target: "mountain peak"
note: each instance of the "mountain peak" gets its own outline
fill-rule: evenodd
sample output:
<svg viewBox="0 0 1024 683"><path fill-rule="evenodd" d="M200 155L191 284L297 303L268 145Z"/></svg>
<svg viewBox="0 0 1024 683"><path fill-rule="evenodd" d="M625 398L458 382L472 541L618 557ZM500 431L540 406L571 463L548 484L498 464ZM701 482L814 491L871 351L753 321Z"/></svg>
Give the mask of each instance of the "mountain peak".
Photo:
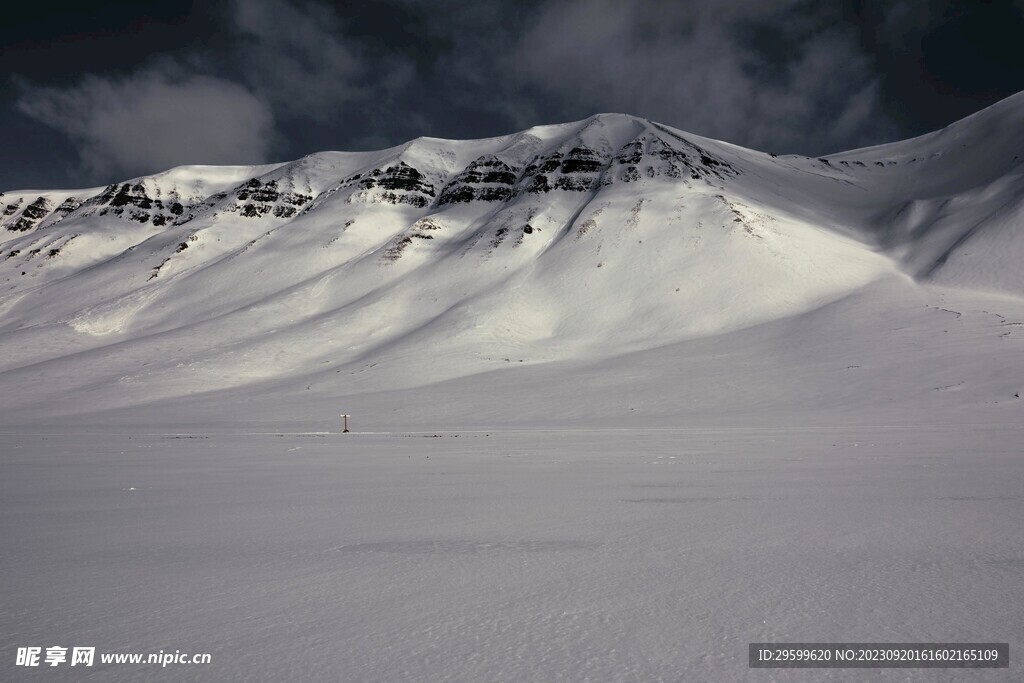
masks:
<svg viewBox="0 0 1024 683"><path fill-rule="evenodd" d="M508 359L538 362L604 357L720 333L804 313L891 277L1024 294L1024 239L1017 228L1024 212L1019 121L1005 104L988 115L975 117L942 134L820 159L770 156L695 136L634 116L611 113L482 140L420 138L380 152L321 152L290 163L242 167L185 166L87 191L7 192L0 201L0 339L8 339L10 368L50 363L51 335L60 336L64 356L96 359L97 367L83 373L83 387L139 357L161 378L158 391L174 393L185 351L160 356L167 348L186 349L208 384L224 386L248 381L256 365L239 366L240 358L264 358L269 376L309 371L325 361L353 372L389 357L400 367L427 347L456 358L415 371L420 382L490 369Z"/></svg>

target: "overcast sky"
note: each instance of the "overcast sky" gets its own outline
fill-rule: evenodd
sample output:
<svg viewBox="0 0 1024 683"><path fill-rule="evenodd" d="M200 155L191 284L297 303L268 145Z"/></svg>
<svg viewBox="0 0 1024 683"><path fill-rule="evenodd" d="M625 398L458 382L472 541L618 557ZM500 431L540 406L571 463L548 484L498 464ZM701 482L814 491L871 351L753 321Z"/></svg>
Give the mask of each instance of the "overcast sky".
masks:
<svg viewBox="0 0 1024 683"><path fill-rule="evenodd" d="M628 112L692 132L767 151L819 155L932 131L1024 88L1024 0L848 0L727 0L619 2L611 0L396 0L324 3L299 0L119 2L29 3L4 11L0 32L0 78L0 190L100 185L186 163L247 164L294 159L313 151L377 149L423 135L464 139L505 134L539 124L578 120L599 112Z"/></svg>

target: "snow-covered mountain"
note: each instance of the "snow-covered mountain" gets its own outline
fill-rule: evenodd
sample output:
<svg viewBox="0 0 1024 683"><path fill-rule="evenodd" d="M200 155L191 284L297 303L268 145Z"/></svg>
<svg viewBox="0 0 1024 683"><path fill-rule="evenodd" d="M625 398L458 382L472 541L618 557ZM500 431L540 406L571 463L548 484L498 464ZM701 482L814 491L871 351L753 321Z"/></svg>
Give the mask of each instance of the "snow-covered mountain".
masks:
<svg viewBox="0 0 1024 683"><path fill-rule="evenodd" d="M288 420L330 424L340 407L379 427L418 424L490 425L522 415L553 423L621 418L668 425L684 420L714 421L724 415L761 416L856 413L875 420L880 403L894 402L915 415L972 405L1003 420L1019 391L1024 310L1024 93L944 129L916 139L816 159L756 152L630 116L611 113L486 140L458 141L423 138L380 152L314 154L294 162L254 167L183 167L101 188L0 194L0 408L8 424L100 413L179 419Z"/></svg>

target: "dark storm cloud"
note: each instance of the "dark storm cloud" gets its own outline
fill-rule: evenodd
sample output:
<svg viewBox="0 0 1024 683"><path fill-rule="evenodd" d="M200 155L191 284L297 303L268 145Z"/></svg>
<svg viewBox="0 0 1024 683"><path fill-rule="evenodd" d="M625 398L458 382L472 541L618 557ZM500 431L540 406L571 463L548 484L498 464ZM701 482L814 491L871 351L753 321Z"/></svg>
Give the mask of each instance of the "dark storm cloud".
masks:
<svg viewBox="0 0 1024 683"><path fill-rule="evenodd" d="M165 64L144 69L124 77L85 76L80 84L65 89L22 84L22 94L16 105L21 112L65 134L76 146L83 175L89 180L137 175L185 164L231 164L263 161L266 157L274 119L268 106L239 84L210 77L184 74L180 68Z"/></svg>
<svg viewBox="0 0 1024 683"><path fill-rule="evenodd" d="M633 113L708 136L762 149L821 149L860 144L891 132L878 103L878 82L852 31L834 24L834 17L802 2L753 2L737 0L702 3L622 3L611 0L558 0L545 4L515 47L512 62L520 67L513 71L525 86L534 85L569 114L579 116L595 110ZM753 38L758 34L770 34L777 42L774 55L766 55Z"/></svg>
<svg viewBox="0 0 1024 683"><path fill-rule="evenodd" d="M892 2L857 2L857 12L850 12L850 23L858 28L862 45L882 77L882 100L885 110L904 132L920 133L939 128L1012 94L1024 88L1024 2L1016 0L897 0Z"/></svg>
<svg viewBox="0 0 1024 683"><path fill-rule="evenodd" d="M364 84L370 62L361 52L358 42L346 36L336 13L326 5L311 3L296 5L284 0L239 0L231 5L230 21L232 30L240 39L234 50L243 78L266 100L274 103L276 108L310 118L321 119L334 109L374 96L374 89ZM381 71L378 83L382 91L400 86L409 74L400 63L391 62L386 65L374 64Z"/></svg>
<svg viewBox="0 0 1024 683"><path fill-rule="evenodd" d="M11 86L0 91L0 129L9 135L0 149L0 187L110 182L180 163L249 163L290 159L323 149L380 149L421 135L462 138L502 135L533 125L581 119L603 110L636 114L698 134L778 153L821 154L928 132L1024 88L1024 0L851 0L829 4L807 0L720 0L713 2L578 0L394 0L321 2L317 0L222 0L205 3L167 2L157 12L145 4L111 0L85 12L72 7L66 15L23 6L0 29Z"/></svg>

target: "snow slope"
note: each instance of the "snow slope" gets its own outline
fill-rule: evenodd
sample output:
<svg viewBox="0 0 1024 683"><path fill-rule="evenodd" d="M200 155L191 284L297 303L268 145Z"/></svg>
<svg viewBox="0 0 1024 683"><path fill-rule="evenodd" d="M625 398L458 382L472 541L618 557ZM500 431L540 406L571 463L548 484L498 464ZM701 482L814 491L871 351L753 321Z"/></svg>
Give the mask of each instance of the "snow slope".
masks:
<svg viewBox="0 0 1024 683"><path fill-rule="evenodd" d="M982 291L1014 301L1024 290L1020 263L1024 95L1017 95L946 129L920 138L820 159L776 157L687 134L643 119L613 113L486 140L454 141L423 138L381 152L315 154L295 162L258 167L184 167L96 190L9 193L1 197L0 245L0 409L12 424L202 395L223 405L221 391L253 401L265 393L315 391L320 399L402 390L540 364L538 394L545 393L543 377L564 367L629 365L662 354L676 373L691 373L684 363L701 339L739 340L738 347L760 344L759 332L734 336L742 330L783 329L784 346L814 349L827 330L804 325L870 295L851 315L935 304L941 298L934 286ZM1010 328L996 351L1010 359L1020 349ZM867 344L877 341L878 329L860 328ZM916 332L929 339L937 332L925 325Z"/></svg>
<svg viewBox="0 0 1024 683"><path fill-rule="evenodd" d="M225 390L234 402L309 390L321 400L436 385L468 377L499 377L497 387L507 385L508 366L541 366L536 394L546 394L545 378L571 368L657 363L675 372L664 399L673 403L688 386L705 393L716 387L681 379L696 371L685 364L702 338L760 350L762 326L812 355L829 329L808 330L803 321L823 321L868 295L848 313L864 318L863 345L880 344L876 306L895 311L940 303L935 285L1014 299L1024 292L1021 278L1022 94L935 134L819 160L765 155L625 115L599 115L582 122L533 128L510 136L464 141L423 138L376 153L322 153L291 163L257 167L183 167L99 189L10 193L1 198L0 407L10 423L124 408L202 394L222 405ZM994 351L1013 366L1019 333L1009 326ZM990 400L1017 385L1003 375ZM478 421L478 407L468 407L460 421ZM937 333L925 325L913 328L925 339Z"/></svg>

